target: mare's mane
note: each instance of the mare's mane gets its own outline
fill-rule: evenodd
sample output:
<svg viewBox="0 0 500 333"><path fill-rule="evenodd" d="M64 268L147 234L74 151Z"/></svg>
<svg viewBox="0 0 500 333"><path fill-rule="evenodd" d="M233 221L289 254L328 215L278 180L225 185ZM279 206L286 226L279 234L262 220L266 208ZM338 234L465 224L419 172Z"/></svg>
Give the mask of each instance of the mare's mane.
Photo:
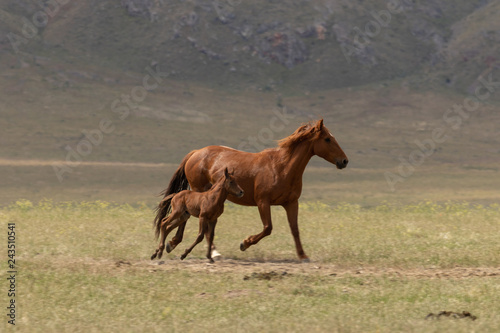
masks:
<svg viewBox="0 0 500 333"><path fill-rule="evenodd" d="M293 151L296 146L301 143L307 140L311 140L317 137L320 132L316 126L315 122L310 122L305 124L304 124L298 128L295 132L287 137L282 139L278 141L278 146L281 148L286 148Z"/></svg>

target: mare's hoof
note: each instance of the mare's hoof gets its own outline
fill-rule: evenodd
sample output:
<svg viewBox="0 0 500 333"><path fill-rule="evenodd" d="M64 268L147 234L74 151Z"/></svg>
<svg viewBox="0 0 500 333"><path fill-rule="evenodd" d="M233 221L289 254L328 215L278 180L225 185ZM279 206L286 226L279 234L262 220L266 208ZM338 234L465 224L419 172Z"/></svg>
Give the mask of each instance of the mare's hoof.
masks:
<svg viewBox="0 0 500 333"><path fill-rule="evenodd" d="M151 260L154 260L156 258L157 254L155 253L151 256Z"/></svg>
<svg viewBox="0 0 500 333"><path fill-rule="evenodd" d="M309 263L312 261L307 257L303 258L300 259L302 263Z"/></svg>
<svg viewBox="0 0 500 333"><path fill-rule="evenodd" d="M214 258L207 258L209 259L209 263L212 264L216 262L212 259Z"/></svg>
<svg viewBox="0 0 500 333"><path fill-rule="evenodd" d="M241 251L245 251L247 248L246 249L245 245L243 241L240 245L240 249Z"/></svg>
<svg viewBox="0 0 500 333"><path fill-rule="evenodd" d="M185 259L187 255L186 254L182 254L184 255L181 255L180 259L183 260Z"/></svg>
<svg viewBox="0 0 500 333"><path fill-rule="evenodd" d="M169 253L173 250L173 249L170 244L171 243L167 243L166 248L166 252Z"/></svg>

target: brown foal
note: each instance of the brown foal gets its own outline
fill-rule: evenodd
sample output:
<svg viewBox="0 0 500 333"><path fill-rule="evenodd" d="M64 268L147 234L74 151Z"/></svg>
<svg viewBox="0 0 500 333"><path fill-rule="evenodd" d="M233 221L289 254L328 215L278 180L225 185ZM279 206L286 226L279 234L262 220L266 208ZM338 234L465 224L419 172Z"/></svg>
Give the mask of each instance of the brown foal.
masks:
<svg viewBox="0 0 500 333"><path fill-rule="evenodd" d="M184 190L178 193L169 195L162 200L159 206L170 204L172 208L171 214L162 220L161 225L156 234L157 238L161 234L160 244L155 252L151 257L151 261L156 258L161 259L165 246L165 241L169 233L181 224L186 222L191 215L199 218L199 233L195 241L190 247L186 249L181 258L182 261L206 235L208 246L207 257L212 263L212 248L214 236L214 232L218 217L224 212L224 202L229 194L239 198L245 194L241 187L237 184L233 175L229 173L227 168L225 168L223 177L209 190L205 192L196 192L188 190ZM172 251L169 247L168 252Z"/></svg>

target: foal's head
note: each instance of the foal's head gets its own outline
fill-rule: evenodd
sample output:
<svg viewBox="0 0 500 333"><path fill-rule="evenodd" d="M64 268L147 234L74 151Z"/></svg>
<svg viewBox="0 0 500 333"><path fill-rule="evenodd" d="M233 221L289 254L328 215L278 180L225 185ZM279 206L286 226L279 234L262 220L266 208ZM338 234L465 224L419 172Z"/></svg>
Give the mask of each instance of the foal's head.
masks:
<svg viewBox="0 0 500 333"><path fill-rule="evenodd" d="M316 133L317 133L313 142L313 153L318 156L336 165L338 169L342 169L346 167L348 163L348 159L346 155L339 145L334 136L330 132L323 124L323 118L316 123L315 129Z"/></svg>
<svg viewBox="0 0 500 333"><path fill-rule="evenodd" d="M239 198L243 197L244 193L243 189L238 185L233 174L229 172L227 168L225 168L224 175L224 186L228 193L233 195Z"/></svg>

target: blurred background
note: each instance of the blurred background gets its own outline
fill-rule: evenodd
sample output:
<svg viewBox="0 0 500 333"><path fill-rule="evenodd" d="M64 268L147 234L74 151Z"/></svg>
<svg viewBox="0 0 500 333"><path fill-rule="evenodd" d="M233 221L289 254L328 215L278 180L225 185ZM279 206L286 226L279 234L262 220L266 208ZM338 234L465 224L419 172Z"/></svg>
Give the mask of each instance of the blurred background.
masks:
<svg viewBox="0 0 500 333"><path fill-rule="evenodd" d="M90 201L95 200L152 205L158 202L158 193L165 188L185 153L215 143L254 152L277 145L275 141L291 134L302 123L322 118L350 159L349 166L343 171L315 156L305 172L302 200L321 201L331 205L342 202L371 206L385 202L401 204L425 201L499 202L500 107L500 2L491 0L424 1L396 0L314 0L308 1L176 0L0 0L0 206L19 200Z"/></svg>

